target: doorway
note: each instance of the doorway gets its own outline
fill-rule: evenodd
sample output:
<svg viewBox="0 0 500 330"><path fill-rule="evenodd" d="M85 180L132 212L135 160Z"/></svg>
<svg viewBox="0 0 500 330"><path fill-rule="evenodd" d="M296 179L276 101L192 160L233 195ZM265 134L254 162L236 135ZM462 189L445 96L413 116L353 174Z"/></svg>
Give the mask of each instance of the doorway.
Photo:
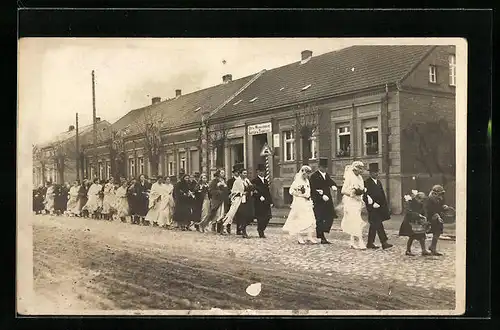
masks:
<svg viewBox="0 0 500 330"><path fill-rule="evenodd" d="M265 164L265 157L260 155L262 149L267 142L268 144L267 134L259 134L257 135L253 135L253 139L252 143L253 147L253 153L252 162L253 176L254 178L257 174L256 173L256 169L258 164Z"/></svg>

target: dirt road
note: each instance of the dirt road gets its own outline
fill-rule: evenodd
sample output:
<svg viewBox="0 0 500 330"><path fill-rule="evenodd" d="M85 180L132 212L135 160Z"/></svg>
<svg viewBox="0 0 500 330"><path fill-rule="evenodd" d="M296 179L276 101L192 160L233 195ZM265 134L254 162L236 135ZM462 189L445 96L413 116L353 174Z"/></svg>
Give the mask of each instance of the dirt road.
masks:
<svg viewBox="0 0 500 330"><path fill-rule="evenodd" d="M73 309L77 310L154 309L277 309L281 310L324 309L334 310L357 309L454 309L454 291L447 289L425 290L408 286L404 283L393 279L369 279L352 274L348 275L334 272L320 274L296 269L285 264L267 264L238 257L231 246L230 240L237 237L204 236L198 233L166 231L158 228L142 227L126 224L80 219L55 218L38 216L33 221L34 288L40 303L47 309L58 310ZM262 291L256 298L245 293L246 286L256 282L262 282Z"/></svg>

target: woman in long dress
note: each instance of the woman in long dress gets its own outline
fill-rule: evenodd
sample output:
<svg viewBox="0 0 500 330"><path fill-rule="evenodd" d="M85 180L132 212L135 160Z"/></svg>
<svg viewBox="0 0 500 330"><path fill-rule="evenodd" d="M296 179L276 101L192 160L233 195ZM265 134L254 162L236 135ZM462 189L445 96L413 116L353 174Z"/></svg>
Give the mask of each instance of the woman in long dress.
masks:
<svg viewBox="0 0 500 330"><path fill-rule="evenodd" d="M80 186L78 181L74 181L73 185L69 190L69 194L68 192L69 198L67 204L67 211L69 216L74 216L75 214L79 214L78 203L78 199Z"/></svg>
<svg viewBox="0 0 500 330"><path fill-rule="evenodd" d="M197 222L196 227L197 230L200 231L199 223L209 215L210 209L209 188L209 184L207 175L204 172L201 176L195 191L197 206L197 211L199 208L199 213L195 217L195 221Z"/></svg>
<svg viewBox="0 0 500 330"><path fill-rule="evenodd" d="M194 192L190 190L190 177L188 174L184 174L179 182L175 185L173 194L175 202L174 220L184 232L186 229L187 231L192 221L192 208L193 202L195 198Z"/></svg>
<svg viewBox="0 0 500 330"><path fill-rule="evenodd" d="M103 199L102 208L101 212L105 220L111 220L111 217L114 210L114 204L116 203L115 198L116 200L115 193L114 179L112 176L104 186L103 193Z"/></svg>
<svg viewBox="0 0 500 330"><path fill-rule="evenodd" d="M243 238L249 238L246 229L247 225L253 221L254 217L254 207L253 200L252 196L255 189L253 185L248 178L246 169L242 169L240 176L242 187L241 202L235 215L237 229L241 234ZM230 227L226 226L227 233L230 234ZM238 180L235 180L235 184L236 184Z"/></svg>
<svg viewBox="0 0 500 330"><path fill-rule="evenodd" d="M145 224L145 218L149 210L149 201L148 197L150 192L151 187L151 183L146 180L145 174L141 174L138 181L135 185L134 190L135 195L134 196L134 223L138 224L142 223Z"/></svg>
<svg viewBox="0 0 500 330"><path fill-rule="evenodd" d="M88 190L87 194L87 198L88 198L87 202L83 208L82 211L87 211L88 213L91 218L95 218L97 217L97 213L100 209L102 205L99 196L102 188L97 178L93 179L93 183Z"/></svg>
<svg viewBox="0 0 500 330"><path fill-rule="evenodd" d="M210 208L207 215L203 217L199 225L200 231L205 233L205 229L208 225L212 224L212 230L214 233L217 232L216 224L221 222L224 216L224 212L226 207L228 191L228 188L224 178L222 170L217 170L214 175L214 179L210 183L208 189L208 196L210 199Z"/></svg>
<svg viewBox="0 0 500 330"><path fill-rule="evenodd" d="M363 230L366 225L366 221L362 220L361 213L364 203L362 199L363 195L366 191L363 179L361 175L364 167L363 163L359 161L355 161L350 165L346 166L344 174L344 181L341 192L343 196L342 200L344 213L341 223L341 229L346 233L350 235L350 247L364 250L366 247L362 237ZM358 243L356 246L356 239Z"/></svg>
<svg viewBox="0 0 500 330"><path fill-rule="evenodd" d="M299 244L305 244L304 236L306 236L306 240L314 244L319 243L315 237L316 229L316 221L313 209L313 203L311 199L311 190L309 180L309 176L312 171L311 167L304 165L296 175L292 184L289 189L289 194L293 196L293 200L291 205L291 209L287 219L282 229L290 235L296 236Z"/></svg>
<svg viewBox="0 0 500 330"><path fill-rule="evenodd" d="M174 210L175 204L173 194L174 190L174 186L171 181L171 177L166 177L164 178L165 194L161 197L166 201L165 205L165 209L164 207L162 222L163 222L165 227L171 227L173 223Z"/></svg>
<svg viewBox="0 0 500 330"><path fill-rule="evenodd" d="M122 222L126 222L126 218L129 214L128 191L128 183L127 181L123 181L121 186L116 190L115 194L116 202L115 206L117 217L119 217Z"/></svg>
<svg viewBox="0 0 500 330"><path fill-rule="evenodd" d="M169 213L169 208L167 211L167 206L169 206L171 202L169 200L172 194L173 188L166 185L162 176L159 176L157 181L152 186L149 195L149 210L146 216L146 220L156 226L166 227L166 226L171 224L169 220L172 217Z"/></svg>
<svg viewBox="0 0 500 330"><path fill-rule="evenodd" d="M77 216L84 216L88 215L88 212L83 210L83 209L86 204L88 200L87 196L88 190L88 180L86 179L85 178L80 186L78 193L78 200L77 213L75 210L74 214Z"/></svg>
<svg viewBox="0 0 500 330"><path fill-rule="evenodd" d="M51 182L47 182L47 189L46 191L44 203L45 207L45 212L48 214L52 215L54 212L54 208L55 190L54 186Z"/></svg>

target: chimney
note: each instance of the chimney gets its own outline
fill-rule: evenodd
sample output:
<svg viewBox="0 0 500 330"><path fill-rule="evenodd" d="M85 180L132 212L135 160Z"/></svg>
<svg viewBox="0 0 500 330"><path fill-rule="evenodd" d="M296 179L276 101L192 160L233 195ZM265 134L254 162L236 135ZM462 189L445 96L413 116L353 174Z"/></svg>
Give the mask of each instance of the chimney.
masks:
<svg viewBox="0 0 500 330"><path fill-rule="evenodd" d="M160 103L161 101L161 97L153 97L152 100L152 104Z"/></svg>
<svg viewBox="0 0 500 330"><path fill-rule="evenodd" d="M100 117L96 117L96 123L98 123L102 120L101 119Z"/></svg>
<svg viewBox="0 0 500 330"><path fill-rule="evenodd" d="M74 125L70 125L68 131L72 131L76 128L75 127Z"/></svg>
<svg viewBox="0 0 500 330"><path fill-rule="evenodd" d="M232 76L231 74L227 74L222 77L223 83L228 83L232 81Z"/></svg>
<svg viewBox="0 0 500 330"><path fill-rule="evenodd" d="M176 98L181 96L181 89L176 89L175 92Z"/></svg>
<svg viewBox="0 0 500 330"><path fill-rule="evenodd" d="M304 63L308 61L312 56L312 51L308 50L305 50L301 52L301 63Z"/></svg>

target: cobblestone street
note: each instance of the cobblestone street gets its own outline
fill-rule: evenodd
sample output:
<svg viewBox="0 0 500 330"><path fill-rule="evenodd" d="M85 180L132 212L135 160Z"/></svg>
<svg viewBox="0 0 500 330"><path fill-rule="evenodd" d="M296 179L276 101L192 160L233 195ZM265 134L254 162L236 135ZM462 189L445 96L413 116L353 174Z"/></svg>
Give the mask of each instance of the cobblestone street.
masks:
<svg viewBox="0 0 500 330"><path fill-rule="evenodd" d="M34 216L34 246L35 286L41 292L47 292L47 273L53 274L49 281L50 285L57 281L57 263L67 270L87 269L90 258L94 275L109 273L116 277L121 266L127 268L128 277L126 289L139 284L144 273L152 272L159 276L157 268L148 268L147 264L156 265L157 261L148 261L148 258L163 256L163 262L195 262L206 264L208 268L230 272L235 276L247 275L247 281L273 282L284 276L297 285L307 285L312 295L321 295L324 289L324 299L340 299L343 303L304 300L304 292L300 298L287 298L294 307L310 309L349 309L356 305L360 308L402 309L406 308L435 309L453 309L455 284L455 241L440 241L439 245L444 257L421 257L416 243L414 250L416 257L404 256L406 240L389 233L390 240L395 246L387 250L349 250L346 234L333 230L328 237L332 245L300 245L283 233L279 227L271 227L266 231L267 239L258 239L255 226L249 228L250 240L235 236L222 236L211 233L185 232L113 222L74 218L42 216ZM140 249L144 266L127 266L111 258L118 258L115 253L128 263ZM125 308L115 302L102 307L102 300L113 301L109 291L101 301L101 309ZM241 302L226 308L250 307L261 308ZM102 249L106 254L99 257L86 256L87 252L101 254L97 249ZM208 282L209 278L203 275L200 282L207 286L214 286ZM204 308L224 305L210 302L198 308ZM336 294L329 288L323 285L335 285ZM276 302L265 302L269 305L280 305ZM186 274L179 272L177 276L183 278ZM218 280L227 276L219 273ZM112 265L99 266L99 262ZM276 294L280 297L283 287ZM198 292L197 297L206 297ZM266 269L262 273L257 268ZM272 274L273 280L267 279ZM316 284L310 282L315 278Z"/></svg>

